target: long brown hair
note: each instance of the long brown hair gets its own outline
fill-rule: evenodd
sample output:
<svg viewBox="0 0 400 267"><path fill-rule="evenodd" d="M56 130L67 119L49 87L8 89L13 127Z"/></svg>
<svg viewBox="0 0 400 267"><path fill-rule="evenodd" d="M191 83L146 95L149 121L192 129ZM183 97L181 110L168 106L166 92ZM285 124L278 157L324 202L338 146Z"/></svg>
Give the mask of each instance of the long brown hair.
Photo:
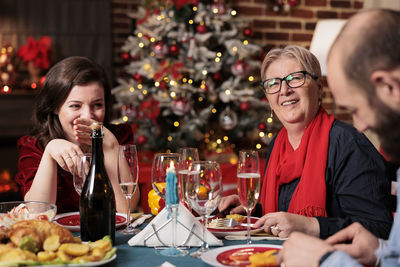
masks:
<svg viewBox="0 0 400 267"><path fill-rule="evenodd" d="M53 139L60 138L65 139L66 137L58 117L55 113L65 101L73 87L77 85L86 85L92 82L98 82L103 86L104 92L106 112L105 114L104 123L108 124L108 113L110 98L110 86L104 70L100 65L85 57L72 56L64 59L56 64L48 72L43 87L35 102L33 116L33 127L31 131L31 135L36 137L43 148L47 143Z"/></svg>

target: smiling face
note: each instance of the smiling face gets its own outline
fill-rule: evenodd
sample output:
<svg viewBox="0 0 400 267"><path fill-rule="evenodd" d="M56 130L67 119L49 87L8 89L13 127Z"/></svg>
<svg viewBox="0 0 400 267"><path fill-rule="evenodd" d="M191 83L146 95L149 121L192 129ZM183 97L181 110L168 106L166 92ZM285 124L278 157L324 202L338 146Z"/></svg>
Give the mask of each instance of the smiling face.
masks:
<svg viewBox="0 0 400 267"><path fill-rule="evenodd" d="M104 88L97 82L93 82L86 85L77 85L72 88L70 93L65 101L61 106L56 114L57 114L60 122L65 134L66 138L70 141L76 143L73 132L73 121L78 118L86 118L95 120L101 122L103 122L105 114L105 109Z"/></svg>
<svg viewBox="0 0 400 267"><path fill-rule="evenodd" d="M281 90L278 93L266 95L271 107L284 126L290 131L291 126L300 126L306 128L307 126L315 116L319 108L319 100L322 96L322 83L314 80L308 75L306 75L306 81L304 85L297 88L289 88L285 82L282 82ZM296 59L289 57L281 57L270 64L266 71L265 75L266 79L273 78L281 78L286 76L291 73L304 70L304 68L300 65Z"/></svg>

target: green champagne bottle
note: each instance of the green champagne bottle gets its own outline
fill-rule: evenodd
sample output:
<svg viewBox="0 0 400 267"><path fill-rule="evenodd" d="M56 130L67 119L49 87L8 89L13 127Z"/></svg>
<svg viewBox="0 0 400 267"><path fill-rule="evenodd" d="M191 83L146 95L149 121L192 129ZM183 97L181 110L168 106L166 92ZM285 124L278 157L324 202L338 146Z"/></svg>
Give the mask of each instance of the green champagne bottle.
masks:
<svg viewBox="0 0 400 267"><path fill-rule="evenodd" d="M103 129L101 123L94 123L91 125L92 129L92 156L90 169L86 178L81 194L79 207L80 211L80 219L81 241L95 241L100 239L109 234L114 244L115 238L115 224L116 212L115 195L104 165L104 158L102 145L103 137Z"/></svg>

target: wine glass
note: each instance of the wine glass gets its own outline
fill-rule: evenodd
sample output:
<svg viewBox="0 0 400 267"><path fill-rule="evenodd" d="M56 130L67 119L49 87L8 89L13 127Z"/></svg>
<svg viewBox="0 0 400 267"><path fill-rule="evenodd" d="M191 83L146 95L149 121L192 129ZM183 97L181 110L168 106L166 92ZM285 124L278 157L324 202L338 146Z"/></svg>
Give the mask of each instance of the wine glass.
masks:
<svg viewBox="0 0 400 267"><path fill-rule="evenodd" d="M118 178L120 187L122 192L126 198L128 203L127 218L126 228L119 231L117 231L121 234L129 235L138 233L139 231L131 226L130 219L131 203L131 199L136 189L138 182L138 171L139 171L137 154L136 145L126 144L128 145L120 145L118 153Z"/></svg>
<svg viewBox="0 0 400 267"><path fill-rule="evenodd" d="M252 210L255 206L258 200L260 188L259 158L257 151L249 150L244 150L239 152L239 159L237 173L238 193L241 203L245 209L247 213L247 244L251 244L250 231L251 226L250 219L250 215Z"/></svg>
<svg viewBox="0 0 400 267"><path fill-rule="evenodd" d="M175 167L178 167L179 159L179 153L157 153L154 157L152 168L152 185L155 192L161 197L165 200L166 206L169 210L171 216L172 230L172 246L164 250L160 251L160 254L167 256L184 256L188 254L188 250L182 249L178 247L176 243L177 227L177 216L179 203L178 190L178 179L176 173ZM160 188L165 188L166 191L164 191ZM166 186L162 186L163 183Z"/></svg>
<svg viewBox="0 0 400 267"><path fill-rule="evenodd" d="M184 203L190 208L188 201L186 200L185 191L186 186L185 185L186 177L189 169L189 165L194 161L199 161L199 157L198 150L197 148L180 148L179 151L179 169L178 174L179 180L178 178L179 183L180 195L181 201Z"/></svg>
<svg viewBox="0 0 400 267"><path fill-rule="evenodd" d="M214 161L193 161L189 167L186 183L186 197L189 204L198 214L202 216L204 224L203 231L203 241L200 249L190 254L193 257L200 258L203 253L209 250L206 241L207 218L217 208L222 196L222 177L219 164Z"/></svg>
<svg viewBox="0 0 400 267"><path fill-rule="evenodd" d="M86 179L88 173L90 169L91 155L92 154L83 154L82 156L78 156L76 160L75 166L75 170L73 176L73 184L75 189L79 196L80 195L81 195L82 188Z"/></svg>

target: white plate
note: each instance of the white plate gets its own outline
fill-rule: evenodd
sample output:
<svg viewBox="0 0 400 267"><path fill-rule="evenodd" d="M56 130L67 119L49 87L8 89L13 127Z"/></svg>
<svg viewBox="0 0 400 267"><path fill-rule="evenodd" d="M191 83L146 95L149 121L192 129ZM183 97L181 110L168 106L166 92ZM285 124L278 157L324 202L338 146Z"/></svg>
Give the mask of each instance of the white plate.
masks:
<svg viewBox="0 0 400 267"><path fill-rule="evenodd" d="M206 263L212 266L226 267L230 267L235 265L225 265L221 263L217 260L218 255L227 251L231 250L249 248L261 248L276 249L280 249L283 247L280 245L256 244L246 245L244 244L240 245L222 247L210 250L209 251L202 254L201 259Z"/></svg>
<svg viewBox="0 0 400 267"><path fill-rule="evenodd" d="M94 262L90 262L78 264L72 264L54 265L36 265L36 266L51 267L75 267L88 266L86 267L93 266L98 266L106 264L116 259L117 255L115 253L112 257L106 260ZM35 266L31 266L34 267L36 267Z"/></svg>
<svg viewBox="0 0 400 267"><path fill-rule="evenodd" d="M68 213L64 213L56 215L52 222L54 222L58 224L71 231L75 232L79 232L80 230L80 226L78 225L73 225L65 224L57 220L63 219L67 217L74 216L79 216L79 212L70 212ZM116 228L126 225L126 214L118 213L116 213L117 218L121 219L122 220L124 221L116 222Z"/></svg>
<svg viewBox="0 0 400 267"><path fill-rule="evenodd" d="M232 229L227 229L211 228L207 227L207 230L214 234L215 236L220 237L224 237L228 235L232 236L233 235L238 236L242 236L247 234L247 228L243 226L239 226L241 227L230 228ZM250 234L254 234L263 231L263 228L253 228L250 230ZM260 218L256 217L250 217L252 225L253 224ZM211 217L207 219L209 223L213 218L214 217ZM196 217L201 221L202 217Z"/></svg>

